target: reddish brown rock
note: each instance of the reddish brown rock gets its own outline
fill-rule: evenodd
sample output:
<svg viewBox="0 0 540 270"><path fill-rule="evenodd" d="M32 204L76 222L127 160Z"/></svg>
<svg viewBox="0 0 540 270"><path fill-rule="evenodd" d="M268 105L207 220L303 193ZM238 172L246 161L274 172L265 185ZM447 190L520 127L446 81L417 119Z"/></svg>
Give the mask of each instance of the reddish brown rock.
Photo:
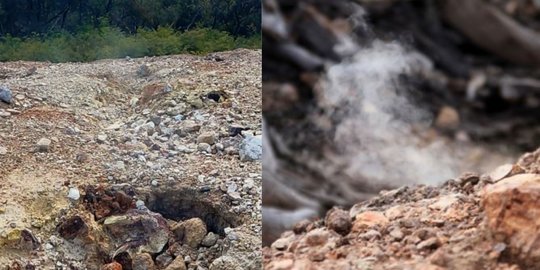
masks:
<svg viewBox="0 0 540 270"><path fill-rule="evenodd" d="M308 227L311 223L309 220L303 220L299 222L293 227L293 232L296 234L300 234L304 232L306 232Z"/></svg>
<svg viewBox="0 0 540 270"><path fill-rule="evenodd" d="M350 232L352 225L351 220L347 211L338 208L334 208L329 211L328 212L325 219L325 223L328 228L335 231L340 234L342 235L346 235Z"/></svg>
<svg viewBox="0 0 540 270"><path fill-rule="evenodd" d="M506 243L515 261L520 263L527 269L536 268L540 266L540 229L540 207L540 174L519 174L502 180L495 184L486 187L484 191L483 200L483 204L487 219L487 226L491 235L496 241L500 241Z"/></svg>
<svg viewBox="0 0 540 270"><path fill-rule="evenodd" d="M155 84L150 84L143 87L140 99L139 100L139 104L143 104L147 103L164 95L171 92L174 88L169 84L157 83L153 83Z"/></svg>
<svg viewBox="0 0 540 270"><path fill-rule="evenodd" d="M102 270L123 270L122 265L117 262L113 262L102 266L101 269Z"/></svg>
<svg viewBox="0 0 540 270"><path fill-rule="evenodd" d="M352 231L355 232L363 231L364 229L372 227L376 225L384 225L388 223L389 221L388 219L383 213L374 211L367 211L357 215L354 222L352 227Z"/></svg>
<svg viewBox="0 0 540 270"><path fill-rule="evenodd" d="M330 236L328 232L321 229L316 229L306 234L306 243L310 246L315 246L324 245L328 240Z"/></svg>

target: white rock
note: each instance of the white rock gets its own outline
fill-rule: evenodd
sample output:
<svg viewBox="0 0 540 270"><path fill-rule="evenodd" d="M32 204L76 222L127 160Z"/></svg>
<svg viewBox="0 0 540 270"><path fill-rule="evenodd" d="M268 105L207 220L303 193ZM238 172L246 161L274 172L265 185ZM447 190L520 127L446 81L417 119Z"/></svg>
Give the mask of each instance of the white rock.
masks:
<svg viewBox="0 0 540 270"><path fill-rule="evenodd" d="M142 210L146 209L145 202L141 200L137 200L136 203L136 205L137 209Z"/></svg>
<svg viewBox="0 0 540 270"><path fill-rule="evenodd" d="M253 137L248 137L243 140L240 146L240 148L239 152L241 160L246 161L251 161L260 160L262 157L262 136L251 136Z"/></svg>
<svg viewBox="0 0 540 270"><path fill-rule="evenodd" d="M75 200L79 200L80 197L80 193L78 189L76 188L70 188L68 194L68 198L77 201Z"/></svg>
<svg viewBox="0 0 540 270"><path fill-rule="evenodd" d="M252 178L248 178L246 179L245 180L243 186L244 190L249 190L253 188L255 184L253 179Z"/></svg>
<svg viewBox="0 0 540 270"><path fill-rule="evenodd" d="M203 151L209 153L211 152L211 146L209 144L205 143L199 143L197 147L199 151Z"/></svg>
<svg viewBox="0 0 540 270"><path fill-rule="evenodd" d="M222 151L224 150L224 145L220 143L216 143L215 146L217 150Z"/></svg>
<svg viewBox="0 0 540 270"><path fill-rule="evenodd" d="M234 183L229 184L227 188L227 193L229 193L236 192L237 188L237 184L233 182Z"/></svg>
<svg viewBox="0 0 540 270"><path fill-rule="evenodd" d="M98 143L102 143L106 142L107 139L107 135L105 134L100 134L98 135L97 135L96 139Z"/></svg>

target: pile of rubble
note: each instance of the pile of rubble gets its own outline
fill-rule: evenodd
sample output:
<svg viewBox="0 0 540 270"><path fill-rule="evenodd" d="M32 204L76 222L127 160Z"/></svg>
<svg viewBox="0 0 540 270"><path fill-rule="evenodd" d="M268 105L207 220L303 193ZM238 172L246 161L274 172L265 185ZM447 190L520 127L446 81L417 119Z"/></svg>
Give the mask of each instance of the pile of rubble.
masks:
<svg viewBox="0 0 540 270"><path fill-rule="evenodd" d="M261 51L237 50L203 56L186 55L130 59L103 60L90 63L49 63L13 62L0 64L0 260L0 265L13 269L52 269L57 268L98 269L104 265L118 263L125 269L136 269L139 260L150 257L156 269L164 269L175 260L189 269L255 269L260 267L261 201L261 69ZM183 236L175 235L186 229L195 223L197 236L188 233ZM148 237L151 243L141 243L136 235Z"/></svg>
<svg viewBox="0 0 540 270"><path fill-rule="evenodd" d="M234 228L240 225L243 219L229 212L227 201L222 199L216 192L193 190L173 190L167 189L134 191L131 186L121 185L106 189L102 186L87 186L81 204L71 209L61 218L56 230L60 237L46 247L45 253L56 247L61 250L65 248L83 250L86 255L78 258L79 264L69 266L90 269L159 269L176 270L187 269L186 264L205 269L237 269L242 266L251 269L256 267L256 254L250 254L248 249L254 249L257 242L252 236ZM138 200L127 194L137 194ZM145 202L141 199L148 201L148 208ZM95 267L103 264L101 268Z"/></svg>
<svg viewBox="0 0 540 270"><path fill-rule="evenodd" d="M383 191L375 198L357 204L347 211L337 208L329 210L324 220L299 222L293 230L285 233L269 247L263 249L265 269L448 269L536 269L540 261L538 250L538 201L540 197L540 149L521 157L517 163L503 165L490 173L481 175L466 173L458 178L447 181L441 187L423 186L403 187L395 190Z"/></svg>

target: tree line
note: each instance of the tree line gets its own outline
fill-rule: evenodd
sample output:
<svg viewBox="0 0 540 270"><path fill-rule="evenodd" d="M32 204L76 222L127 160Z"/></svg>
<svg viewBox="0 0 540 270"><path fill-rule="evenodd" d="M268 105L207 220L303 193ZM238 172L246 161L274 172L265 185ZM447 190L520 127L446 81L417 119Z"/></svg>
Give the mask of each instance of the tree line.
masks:
<svg viewBox="0 0 540 270"><path fill-rule="evenodd" d="M8 34L18 37L60 31L76 31L83 27L93 26L97 27L105 20L112 26L133 34L139 28L156 29L161 26L166 26L177 30L184 31L197 27L202 27L225 31L234 36L253 36L260 32L261 4L259 0L0 0L0 35Z"/></svg>
<svg viewBox="0 0 540 270"><path fill-rule="evenodd" d="M135 57L183 53L203 53L244 47L251 48L260 48L261 4L259 0L0 0L0 61L31 60L60 62L71 61L88 61L105 58L114 58L128 56Z"/></svg>

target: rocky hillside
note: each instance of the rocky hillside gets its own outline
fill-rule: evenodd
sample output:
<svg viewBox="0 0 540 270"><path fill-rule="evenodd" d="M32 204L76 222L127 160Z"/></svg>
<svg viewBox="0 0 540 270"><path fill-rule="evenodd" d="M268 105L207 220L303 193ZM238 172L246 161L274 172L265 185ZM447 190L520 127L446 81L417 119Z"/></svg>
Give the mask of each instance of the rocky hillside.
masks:
<svg viewBox="0 0 540 270"><path fill-rule="evenodd" d="M391 269L432 270L455 269L463 270L484 269L538 269L540 260L538 238L538 202L540 198L540 150L523 155L516 164L505 164L491 172L482 175L467 173L438 187L420 185L381 192L377 197L357 204L347 211L339 208L331 209L323 220L312 222L306 221L298 223L292 231L286 232L269 247L263 250L265 269Z"/></svg>
<svg viewBox="0 0 540 270"><path fill-rule="evenodd" d="M60 64L25 62L0 63L0 215L0 269L144 269L244 269L261 269L261 210L261 51L236 50L204 56L183 55L151 58L106 60L89 63L68 63Z"/></svg>

